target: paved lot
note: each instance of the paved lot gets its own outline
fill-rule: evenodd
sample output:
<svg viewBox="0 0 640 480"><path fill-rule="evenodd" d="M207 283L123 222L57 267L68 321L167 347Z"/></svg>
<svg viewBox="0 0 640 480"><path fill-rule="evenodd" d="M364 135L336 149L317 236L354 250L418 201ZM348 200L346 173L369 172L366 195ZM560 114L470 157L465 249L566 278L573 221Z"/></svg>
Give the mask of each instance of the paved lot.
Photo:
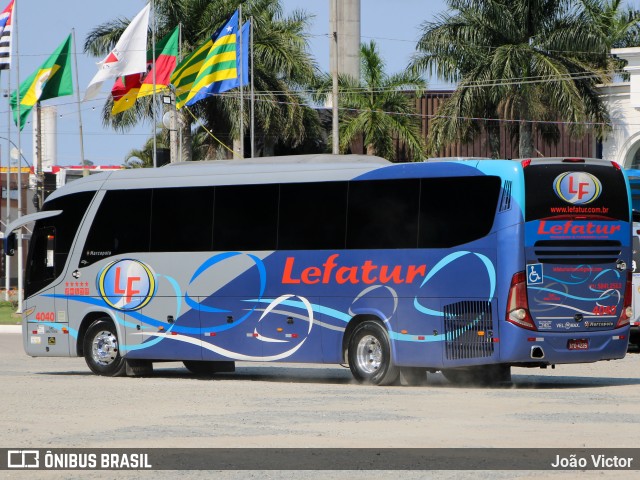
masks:
<svg viewBox="0 0 640 480"><path fill-rule="evenodd" d="M153 376L142 378L107 378L91 375L82 358L30 358L23 353L20 334L1 334L0 339L0 401L5 409L0 422L2 445L9 448L132 447L138 448L245 447L467 447L638 448L640 444L640 354L634 353L619 361L582 365L559 366L555 369L513 369L513 385L489 388L451 386L440 374L431 374L425 387L375 387L353 384L349 370L338 366L325 367L292 365L238 364L238 372L207 379L194 377L178 363L157 364ZM482 472L439 472L437 478L571 478L571 472ZM215 478L361 478L353 472L344 475L339 472L244 472L238 476L224 471ZM40 472L47 478L138 478L124 473ZM147 478L191 478L196 472L156 472ZM587 478L629 478L628 472L587 472ZM390 472L376 472L373 476L362 472L362 478L398 478ZM402 478L424 478L422 472L408 472ZM5 471L9 478L35 478Z"/></svg>

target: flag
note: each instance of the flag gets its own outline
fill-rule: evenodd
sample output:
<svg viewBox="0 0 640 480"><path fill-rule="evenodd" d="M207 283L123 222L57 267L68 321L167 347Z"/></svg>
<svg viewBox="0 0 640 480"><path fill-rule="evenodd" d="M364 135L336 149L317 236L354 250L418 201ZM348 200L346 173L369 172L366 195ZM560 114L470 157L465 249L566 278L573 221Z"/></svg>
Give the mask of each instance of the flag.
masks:
<svg viewBox="0 0 640 480"><path fill-rule="evenodd" d="M176 66L178 53L179 33L179 26L177 26L172 33L163 38L156 46L155 65L155 76L156 92L166 89L170 82L170 77ZM154 73L152 68L147 74L138 93L138 97L141 97L153 94Z"/></svg>
<svg viewBox="0 0 640 480"><path fill-rule="evenodd" d="M148 73L137 73L118 78L115 83L111 92L113 99L112 115L122 112L134 106L136 99L144 96L153 94L153 73L152 54L150 49L147 53L147 67ZM176 65L176 60L178 52L178 47L179 27L176 27L173 32L162 39L156 46L156 57L155 64L156 72L155 76L157 92L167 87L169 83L169 78Z"/></svg>
<svg viewBox="0 0 640 480"><path fill-rule="evenodd" d="M229 20L214 36L213 44L204 63L201 68L190 92L184 104L188 106L213 94L224 92L240 86L239 77L240 66L239 62L241 55L238 55L238 11ZM244 36L243 49L248 52L247 46L249 37L245 32L249 32L247 23L243 29ZM248 55L241 56L246 60Z"/></svg>
<svg viewBox="0 0 640 480"><path fill-rule="evenodd" d="M84 100L89 100L95 97L99 92L103 82L108 79L146 71L146 50L148 23L150 8L150 3L145 8L138 13L125 30L113 49L105 59L100 62L98 71L89 84L85 93Z"/></svg>
<svg viewBox="0 0 640 480"><path fill-rule="evenodd" d="M113 116L130 108L135 104L142 82L143 73L135 73L127 76L117 78L111 92L113 99L113 105L111 113Z"/></svg>
<svg viewBox="0 0 640 480"><path fill-rule="evenodd" d="M11 65L11 56L12 50L11 46L12 32L12 19L14 0L11 0L7 7L5 9L0 15L0 70L10 69Z"/></svg>
<svg viewBox="0 0 640 480"><path fill-rule="evenodd" d="M243 55L237 55L238 12L236 11L229 21L214 33L210 39L180 63L171 77L171 82L174 86L176 91L176 108L181 108L186 104L190 105L214 93L220 93L240 86L238 75L241 59L244 71L243 76L243 84L248 83L248 59L249 23L245 24L242 29L243 41Z"/></svg>
<svg viewBox="0 0 640 480"><path fill-rule="evenodd" d="M176 106L178 109L183 107L187 97L199 72L207 57L207 55L214 41L210 39L189 55L177 66L170 79L171 84L174 85L176 97Z"/></svg>
<svg viewBox="0 0 640 480"><path fill-rule="evenodd" d="M68 37L48 59L31 75L19 86L20 98L20 117L19 128L22 129L30 112L35 104L39 101L72 94L73 88L71 62L71 44L72 38L70 34ZM18 125L17 99L17 90L11 94L10 103L13 113L14 122Z"/></svg>

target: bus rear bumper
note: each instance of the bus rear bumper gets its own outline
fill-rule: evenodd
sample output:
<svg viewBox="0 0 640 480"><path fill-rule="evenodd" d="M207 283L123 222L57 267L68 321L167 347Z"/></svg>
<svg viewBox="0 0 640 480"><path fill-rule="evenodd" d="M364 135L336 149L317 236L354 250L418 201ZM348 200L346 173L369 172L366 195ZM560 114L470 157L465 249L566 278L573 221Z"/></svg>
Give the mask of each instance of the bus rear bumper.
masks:
<svg viewBox="0 0 640 480"><path fill-rule="evenodd" d="M589 363L603 360L620 359L624 357L627 351L629 336L629 326L619 329L594 332L537 332L521 329L521 332L517 332L512 341L501 343L501 363L522 364L530 363L535 364L552 364Z"/></svg>

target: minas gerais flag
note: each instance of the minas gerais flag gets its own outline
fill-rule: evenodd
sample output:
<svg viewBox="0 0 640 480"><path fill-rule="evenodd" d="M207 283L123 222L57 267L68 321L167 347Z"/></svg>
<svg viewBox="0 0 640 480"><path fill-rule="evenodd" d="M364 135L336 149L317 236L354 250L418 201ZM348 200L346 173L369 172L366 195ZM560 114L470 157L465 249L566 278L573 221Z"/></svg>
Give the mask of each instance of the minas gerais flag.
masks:
<svg viewBox="0 0 640 480"><path fill-rule="evenodd" d="M147 4L129 24L110 53L98 64L98 71L92 79L87 87L83 101L90 100L97 96L104 82L109 79L139 73L146 72L146 55L148 22L151 4Z"/></svg>
<svg viewBox="0 0 640 480"><path fill-rule="evenodd" d="M36 71L20 84L19 90L20 96L20 118L18 123L17 90L11 94L10 103L13 113L14 122L22 129L30 112L37 102L53 98L73 94L73 88L71 62L71 46L72 36L70 35L56 50Z"/></svg>

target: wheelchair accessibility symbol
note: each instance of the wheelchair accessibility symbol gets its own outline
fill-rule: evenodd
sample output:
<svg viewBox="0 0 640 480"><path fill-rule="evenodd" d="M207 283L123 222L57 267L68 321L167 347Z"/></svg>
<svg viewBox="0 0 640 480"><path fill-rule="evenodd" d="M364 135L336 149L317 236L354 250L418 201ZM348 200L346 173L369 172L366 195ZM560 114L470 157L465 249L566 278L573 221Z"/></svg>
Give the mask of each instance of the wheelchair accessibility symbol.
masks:
<svg viewBox="0 0 640 480"><path fill-rule="evenodd" d="M543 264L528 264L527 267L527 285L543 284Z"/></svg>

